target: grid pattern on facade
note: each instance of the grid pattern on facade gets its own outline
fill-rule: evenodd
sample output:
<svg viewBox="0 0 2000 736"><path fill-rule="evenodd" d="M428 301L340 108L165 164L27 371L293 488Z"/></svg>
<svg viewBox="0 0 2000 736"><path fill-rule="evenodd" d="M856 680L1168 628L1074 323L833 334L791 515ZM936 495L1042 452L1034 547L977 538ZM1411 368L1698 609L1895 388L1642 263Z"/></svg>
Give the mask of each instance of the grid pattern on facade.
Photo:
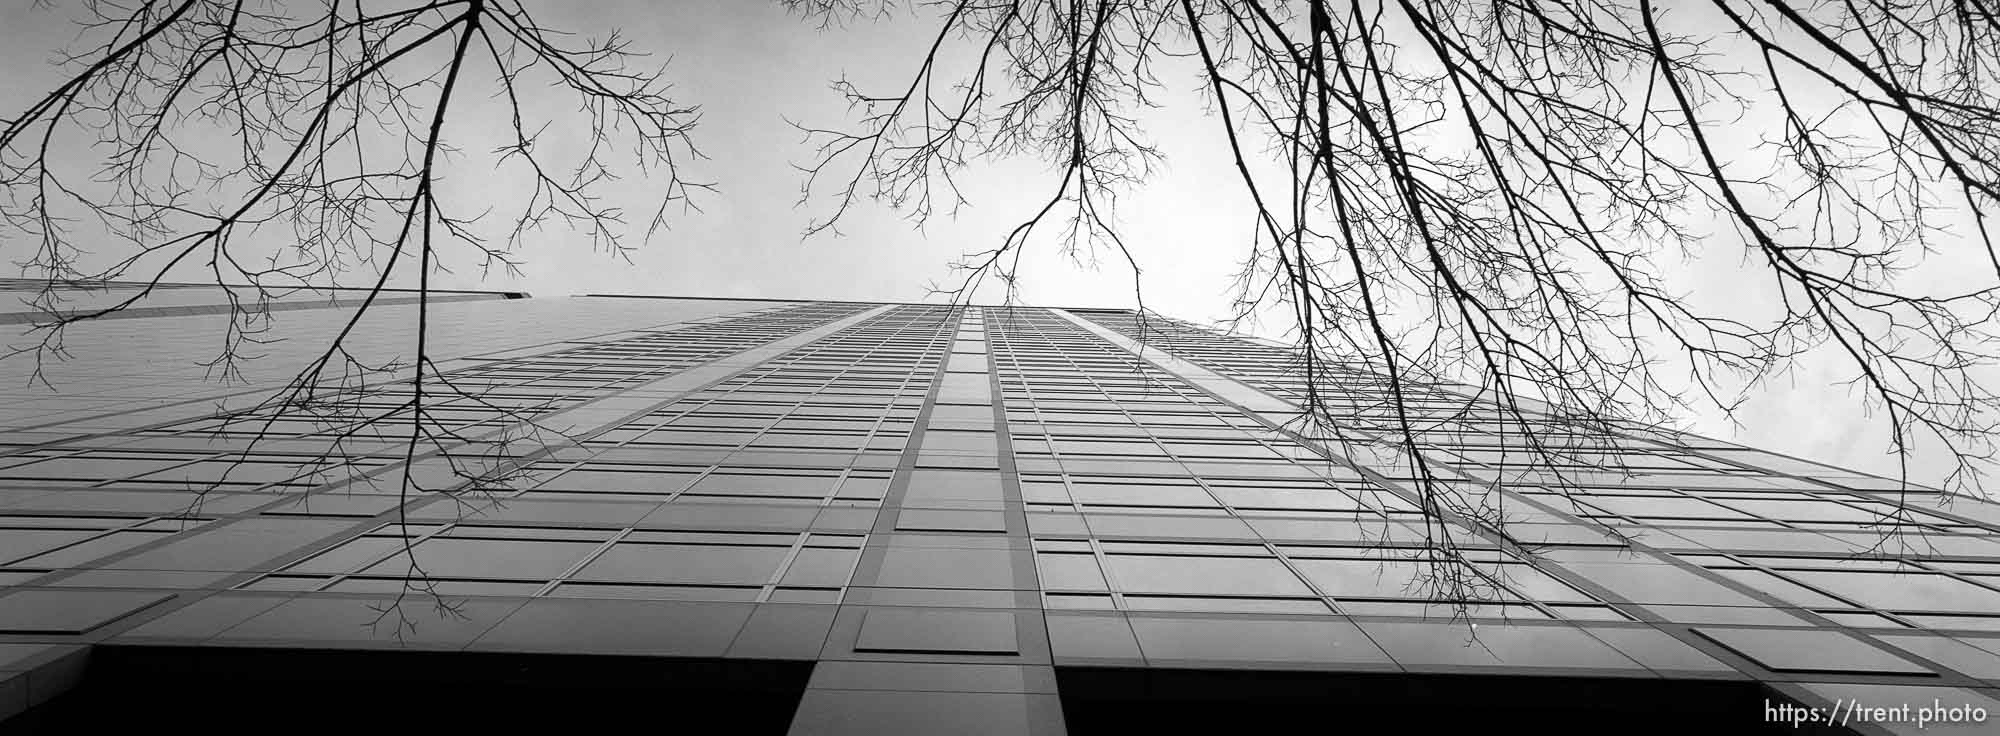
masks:
<svg viewBox="0 0 2000 736"><path fill-rule="evenodd" d="M1934 508L1920 489L1907 505L1868 489L1853 473L1692 437L1632 436L1570 426L1531 411L1524 417L1542 437L1577 438L1550 457L1519 449L1519 420L1495 406L1429 387L1407 409L1425 420L1416 431L1426 458L1439 466L1481 480L1504 479L1522 527L1541 531L1544 524L1572 527L1552 535L1559 543L1605 529L1634 544L1618 549L1548 545L1544 566L1619 604L1634 617L1680 623L1850 626L1863 629L2000 630L2000 544L1988 505L1972 502L1949 508ZM1085 318L1297 403L1306 397L1296 355L1270 345L1210 333L1174 320L1107 311L1088 311ZM1384 382L1350 370L1355 375L1316 386L1342 415L1368 426L1370 414L1345 397L1372 395L1379 414ZM1761 461L1789 472L1756 467Z"/></svg>
<svg viewBox="0 0 2000 736"><path fill-rule="evenodd" d="M354 650L393 647L814 663L792 722L795 733L867 723L1000 724L1020 733L1060 734L1072 675L1120 692L1163 673L1285 671L1417 678L1425 689L1464 676L1747 683L1795 700L1855 691L1984 698L2000 683L2000 513L1989 503L1897 507L1876 478L1693 436L1577 427L1555 416L1510 414L1443 385L1422 387L1402 409L1419 419L1420 452L1453 482L1502 486L1514 544L1474 525L1455 523L1456 551L1440 553L1404 469L1297 427L1304 388L1285 349L1153 319L1142 334L1132 314L1101 310L806 303L733 307L728 313L447 363L460 385L499 407L573 425L573 443L512 457L520 482L472 495L402 497L351 477L396 473L396 426L353 439L347 465L305 472L338 428L312 416L282 415L247 457L236 429L194 412L53 443L27 436L0 457L0 638L38 664L90 646ZM1380 379L1352 369L1314 389L1366 433L1391 430ZM438 416L469 435L497 429L505 410L439 403ZM1536 457L1513 445L1525 420L1561 451ZM389 383L351 397L376 411L407 398ZM398 625L434 593L453 603L452 613Z"/></svg>
<svg viewBox="0 0 2000 736"><path fill-rule="evenodd" d="M81 567L225 517L272 506L282 493L304 494L321 487L338 486L343 499L358 494L397 493L396 482L349 483L360 475L393 469L403 456L405 440L396 436L406 416L375 420L361 431L323 415L294 413L200 417L20 451L0 458L0 483L6 486L15 515L0 521L10 543L0 553L0 577L24 582L49 573ZM431 414L467 437L494 430L498 422L545 415L859 311L852 305L809 305L769 309L461 368L448 374L464 393L443 395ZM359 413L387 411L407 397L407 385L390 384L346 395ZM323 455L335 437L342 438L337 456ZM312 504L306 503L301 514L310 518ZM130 521L142 528L113 528ZM322 509L341 502L324 500Z"/></svg>
<svg viewBox="0 0 2000 736"><path fill-rule="evenodd" d="M337 478L339 468L312 467L309 462L335 438L342 440L342 460L357 469L380 467L399 457L399 444L407 439L412 414L399 410L415 397L408 381L393 382L344 392L306 408L286 406L270 412L241 411L219 416L199 416L53 447L28 449L0 458L0 480L59 487L129 490L251 490L275 486L310 488ZM555 412L857 311L852 306L784 308L567 348L530 356L486 362L445 372L440 380L454 388L428 397L424 417L452 431L471 436ZM252 438L260 440L246 455L243 448Z"/></svg>
<svg viewBox="0 0 2000 736"><path fill-rule="evenodd" d="M586 456L533 464L530 486L512 494L508 501L534 503L595 502L627 507L635 520L618 526L572 521L553 514L521 525L468 522L404 525L390 522L244 585L242 589L396 592L415 575L453 595L816 603L838 603L867 537L865 521L878 509L942 353L939 317L913 307L889 311L676 398L623 423L593 433L581 443ZM829 509L828 521L841 516L840 531L799 532Z"/></svg>
<svg viewBox="0 0 2000 736"><path fill-rule="evenodd" d="M1025 501L1048 534L1037 534L1036 551L1048 604L1058 608L1508 617L1624 620L1614 609L1489 545L1469 565L1443 559L1425 548L1413 504L1313 449L1045 311L1015 310L989 319Z"/></svg>

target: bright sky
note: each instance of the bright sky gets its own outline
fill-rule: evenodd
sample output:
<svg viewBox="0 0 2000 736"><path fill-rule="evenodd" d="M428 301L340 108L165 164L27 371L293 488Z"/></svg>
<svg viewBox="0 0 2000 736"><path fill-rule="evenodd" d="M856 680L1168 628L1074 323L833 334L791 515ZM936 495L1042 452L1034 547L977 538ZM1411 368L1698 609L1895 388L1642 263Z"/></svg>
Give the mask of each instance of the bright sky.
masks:
<svg viewBox="0 0 2000 736"><path fill-rule="evenodd" d="M843 222L844 236L800 240L807 223L825 213L825 201L795 207L802 175L793 167L811 156L787 120L838 128L851 120L845 104L827 84L844 73L866 91L904 82L929 41L930 15L893 22L861 22L825 33L784 12L775 0L596 0L542 3L540 18L548 26L595 37L616 28L638 48L665 59L677 102L700 106L702 119L692 135L707 158L685 173L717 184L719 191L697 201L703 211L675 215L670 230L633 254L631 264L591 250L581 237L550 229L523 251L524 276L477 281L475 270L462 269L443 285L456 288L523 289L543 298L583 292L774 298L923 301L928 285L952 280L948 265L963 253L991 247L1047 197L1046 167L1020 160L975 171L961 183L971 204L954 216L939 215L920 230L887 209L864 202ZM1168 162L1145 186L1120 199L1117 218L1141 262L1146 306L1173 316L1205 323L1228 315L1231 280L1245 255L1244 196L1214 120L1199 105L1194 77L1163 66L1162 79L1173 91L1144 119ZM1786 381L1758 393L1739 415L1740 432L1717 416L1690 416L1687 428L1706 435L1873 472L1894 473L1881 430L1860 413L1858 399L1830 383L1831 367L1809 365ZM9 2L0 13L0 110L10 116L59 80L46 61L74 33L60 14ZM1045 306L1133 307L1133 275L1114 254L1102 253L1096 266L1038 246L1023 259L1021 294L1026 303ZM523 196L521 179L462 167L445 181L446 197L461 203L504 202ZM1689 267L1706 288L1762 299L1741 277L1741 258L1724 252ZM493 119L489 110L463 118L479 124L451 132L464 150L483 152L502 141L491 130L476 129ZM643 218L652 182L628 177L608 190Z"/></svg>

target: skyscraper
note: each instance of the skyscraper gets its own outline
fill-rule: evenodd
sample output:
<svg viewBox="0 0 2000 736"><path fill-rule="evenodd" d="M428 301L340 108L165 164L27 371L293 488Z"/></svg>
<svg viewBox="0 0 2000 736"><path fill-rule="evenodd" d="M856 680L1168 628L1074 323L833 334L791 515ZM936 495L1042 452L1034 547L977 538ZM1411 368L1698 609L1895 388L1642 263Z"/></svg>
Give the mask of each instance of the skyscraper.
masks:
<svg viewBox="0 0 2000 736"><path fill-rule="evenodd" d="M286 342L267 347L247 386L196 381L229 317L216 292L188 287L157 308L80 326L67 337L76 359L48 367L60 395L22 384L32 364L11 360L0 470L0 711L46 731L171 720L217 729L287 718L318 726L565 723L642 717L774 733L1093 733L1399 725L1408 730L1693 731L1991 732L2000 704L2000 507L1728 443L1642 428L1580 428L1530 410L1517 416L1450 385L1411 386L1398 413L1381 376L1330 365L1307 381L1283 346L1113 310L613 297L533 299L462 293L428 307L432 383L350 381L308 403L257 403L337 332L353 300L280 300ZM1422 440L1423 469L1482 500L1432 515L1411 459L1368 442L1408 423ZM392 353L413 338L415 304L392 293L357 338L356 355ZM1342 416L1340 439L1299 421L1308 400ZM525 418L564 437L523 432ZM406 493L405 467L427 491Z"/></svg>

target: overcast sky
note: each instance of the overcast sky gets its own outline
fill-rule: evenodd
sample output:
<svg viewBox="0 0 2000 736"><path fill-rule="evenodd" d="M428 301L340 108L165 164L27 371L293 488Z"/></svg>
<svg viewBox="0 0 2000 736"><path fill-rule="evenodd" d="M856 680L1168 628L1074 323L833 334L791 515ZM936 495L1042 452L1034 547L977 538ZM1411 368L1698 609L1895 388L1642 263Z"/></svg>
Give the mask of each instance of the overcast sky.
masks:
<svg viewBox="0 0 2000 736"><path fill-rule="evenodd" d="M694 139L707 158L688 170L692 178L715 181L718 191L697 201L702 212L675 215L670 230L633 254L631 264L591 250L578 236L551 230L529 245L522 278L474 281L463 268L448 286L523 289L545 298L580 292L777 298L923 301L929 284L953 279L948 266L960 253L991 247L1047 196L1047 168L1034 161L1016 161L976 171L963 182L971 206L917 230L897 214L865 203L843 222L844 237L800 238L808 222L825 213L824 202L795 207L801 176L794 166L811 155L787 119L837 128L851 119L844 103L827 84L844 73L868 90L906 79L936 20L929 14L823 32L783 11L775 0L596 0L542 4L541 20L549 26L597 36L616 27L639 48L673 60L667 67L677 101L702 108ZM1245 254L1245 202L1215 123L1197 103L1194 77L1166 69L1164 109L1147 113L1148 130L1169 159L1162 171L1118 203L1119 222L1141 261L1147 307L1202 323L1228 315L1231 279ZM1741 432L1714 415L1689 417L1689 428L1706 435L1874 472L1894 472L1881 431L1862 416L1857 399L1831 383L1833 367L1810 365L1758 394L1739 416ZM0 109L11 115L59 80L48 65L49 56L74 34L60 13L30 10L27 2L6 2L0 13ZM1036 247L1023 260L1021 294L1026 303L1047 306L1133 307L1132 273L1108 253L1095 268ZM1699 285L1756 300L1755 285L1739 280L1743 255L1724 251L1687 267ZM519 196L519 179L459 170L445 184L451 198L468 203ZM621 195L640 205L653 183L636 177L617 183ZM465 150L479 150L479 131L463 131ZM1927 457L1921 476L1940 464Z"/></svg>

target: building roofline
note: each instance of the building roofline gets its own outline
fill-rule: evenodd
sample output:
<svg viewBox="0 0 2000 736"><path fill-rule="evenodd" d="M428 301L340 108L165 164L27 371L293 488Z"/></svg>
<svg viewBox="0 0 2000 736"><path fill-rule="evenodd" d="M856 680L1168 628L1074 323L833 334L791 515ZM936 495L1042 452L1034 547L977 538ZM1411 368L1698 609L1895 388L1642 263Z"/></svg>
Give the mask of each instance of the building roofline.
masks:
<svg viewBox="0 0 2000 736"><path fill-rule="evenodd" d="M328 293L364 293L372 291L393 294L416 294L423 290L409 288L308 285L263 285L244 283L182 282L157 282L105 280L98 281L12 277L0 277L0 288L28 286L40 288L53 282L60 288L84 290L98 290L116 288L191 289L214 288L251 289L260 288L272 291ZM428 293L446 295L490 295L513 299L531 298L525 291L449 289L431 288Z"/></svg>

